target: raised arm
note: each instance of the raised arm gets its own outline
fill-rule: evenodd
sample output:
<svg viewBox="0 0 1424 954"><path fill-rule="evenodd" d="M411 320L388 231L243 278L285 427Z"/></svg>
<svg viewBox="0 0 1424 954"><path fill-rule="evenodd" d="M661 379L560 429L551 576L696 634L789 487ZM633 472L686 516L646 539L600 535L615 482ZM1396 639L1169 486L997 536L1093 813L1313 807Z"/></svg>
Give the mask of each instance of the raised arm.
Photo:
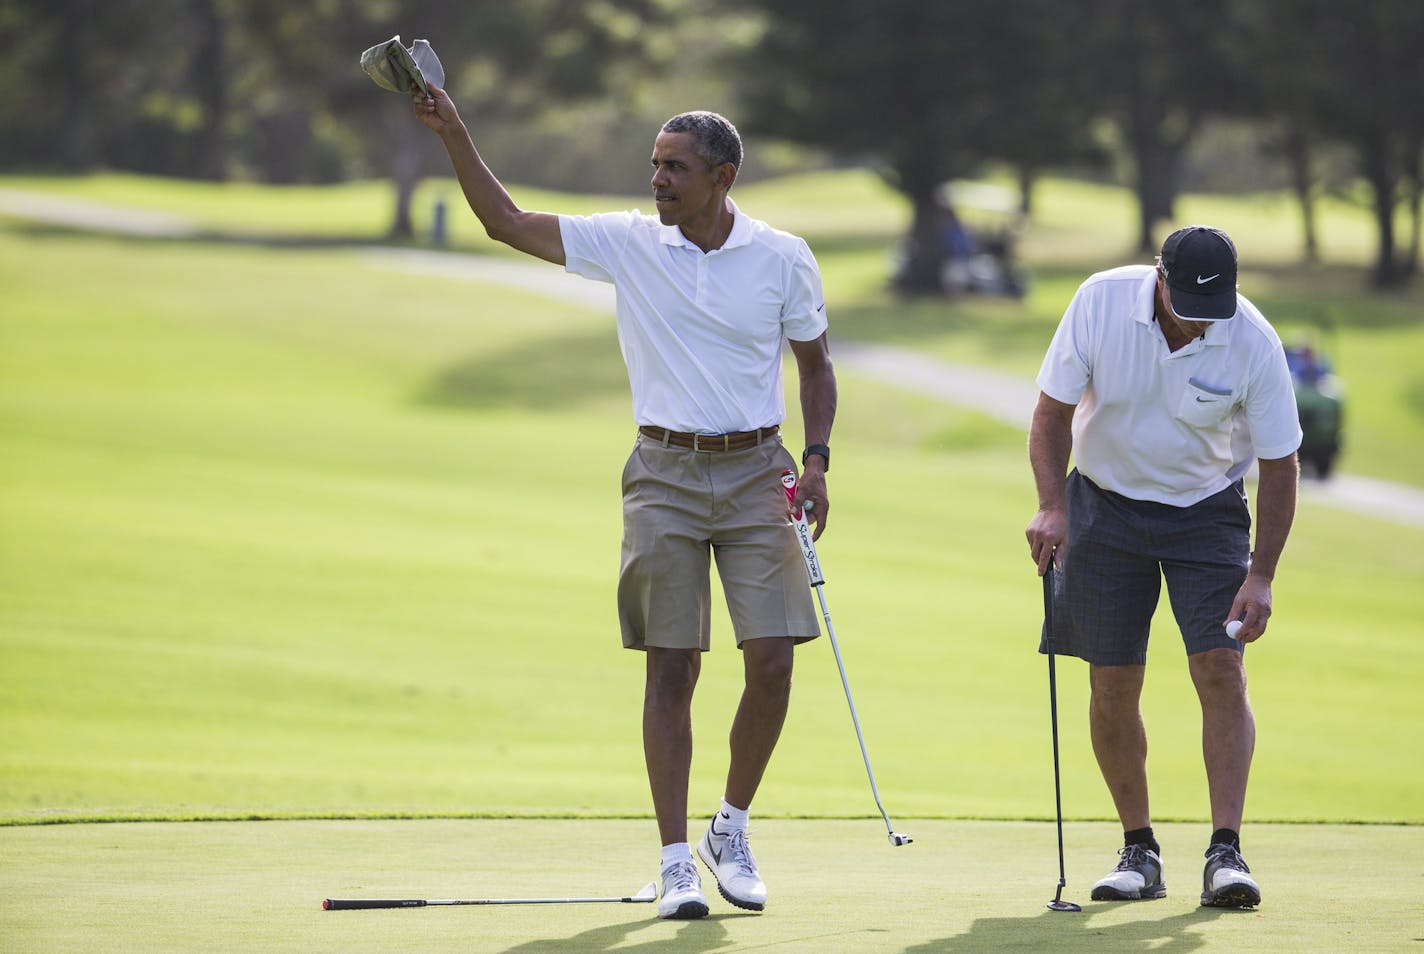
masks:
<svg viewBox="0 0 1424 954"><path fill-rule="evenodd" d="M468 203L490 237L523 252L562 266L566 262L558 218L555 214L522 211L482 160L452 101L444 90L431 84L429 97L413 90L413 102L417 117L441 138Z"/></svg>
<svg viewBox="0 0 1424 954"><path fill-rule="evenodd" d="M829 446L837 402L837 385L828 347L827 337L825 333L810 342L787 339L798 366L800 402L802 410L805 441L807 445L820 444ZM820 454L811 454L806 459L797 492L797 505L809 500L815 503L807 518L814 523L813 540L818 539L825 528L829 509L825 476L828 463Z"/></svg>
<svg viewBox="0 0 1424 954"><path fill-rule="evenodd" d="M1056 549L1067 542L1068 524L1065 494L1065 480L1072 447L1072 420L1077 406L1060 402L1041 392L1032 419L1029 440L1029 455L1038 495L1038 509L1025 531L1040 577L1046 572Z"/></svg>

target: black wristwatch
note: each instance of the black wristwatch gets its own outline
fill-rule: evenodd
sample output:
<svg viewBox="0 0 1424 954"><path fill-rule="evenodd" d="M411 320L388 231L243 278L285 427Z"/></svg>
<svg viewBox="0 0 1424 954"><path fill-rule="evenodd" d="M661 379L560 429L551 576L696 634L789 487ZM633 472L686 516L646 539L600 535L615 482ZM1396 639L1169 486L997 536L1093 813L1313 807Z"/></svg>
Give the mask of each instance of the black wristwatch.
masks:
<svg viewBox="0 0 1424 954"><path fill-rule="evenodd" d="M812 455L818 455L823 457L826 462L824 470L829 472L830 452L830 448L824 444L813 444L806 447L802 455L801 460L803 467L806 465L807 458Z"/></svg>

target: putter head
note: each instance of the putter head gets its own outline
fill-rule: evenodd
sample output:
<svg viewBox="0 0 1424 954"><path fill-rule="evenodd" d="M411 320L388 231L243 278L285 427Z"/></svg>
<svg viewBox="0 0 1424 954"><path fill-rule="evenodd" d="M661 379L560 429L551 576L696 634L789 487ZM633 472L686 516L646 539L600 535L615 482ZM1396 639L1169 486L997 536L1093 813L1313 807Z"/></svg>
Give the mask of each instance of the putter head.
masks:
<svg viewBox="0 0 1424 954"><path fill-rule="evenodd" d="M1055 899L1047 903L1047 909L1058 912L1081 912L1081 906L1076 903Z"/></svg>
<svg viewBox="0 0 1424 954"><path fill-rule="evenodd" d="M902 846L912 843L913 839L909 836L891 831L888 836L892 846Z"/></svg>

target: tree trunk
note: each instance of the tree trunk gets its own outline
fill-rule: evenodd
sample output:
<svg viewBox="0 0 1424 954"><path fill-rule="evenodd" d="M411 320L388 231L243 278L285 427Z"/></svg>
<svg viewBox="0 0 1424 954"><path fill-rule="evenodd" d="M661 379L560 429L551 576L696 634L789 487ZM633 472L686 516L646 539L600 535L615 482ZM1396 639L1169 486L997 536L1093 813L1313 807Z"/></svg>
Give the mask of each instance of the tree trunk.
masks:
<svg viewBox="0 0 1424 954"><path fill-rule="evenodd" d="M196 173L201 178L213 181L225 180L227 163L225 136L229 107L225 49L226 45L227 21L213 0L198 5L196 14L199 33L196 54L193 59L193 89L203 106L202 122L197 135Z"/></svg>
<svg viewBox="0 0 1424 954"><path fill-rule="evenodd" d="M391 239L408 240L415 238L412 210L414 194L424 172L427 140L434 138L411 116L408 100L396 105L393 96L383 110L384 125L388 132L390 171L396 190L393 220L388 234Z"/></svg>
<svg viewBox="0 0 1424 954"><path fill-rule="evenodd" d="M1154 232L1157 222L1173 220L1185 144L1196 125L1195 120L1184 120L1182 132L1168 139L1163 130L1163 106L1153 92L1139 85L1132 98L1128 133L1136 166L1136 188L1139 205L1138 251L1148 255L1157 249Z"/></svg>
<svg viewBox="0 0 1424 954"><path fill-rule="evenodd" d="M943 292L940 276L944 255L939 232L939 209L933 189L927 192L920 190L909 196L913 211L913 219L907 243L905 266L897 277L897 285L901 291L912 294L938 294Z"/></svg>
<svg viewBox="0 0 1424 954"><path fill-rule="evenodd" d="M90 0L66 0L60 7L61 13L62 35L68 43L68 51L62 58L62 75L60 89L65 117L62 155L65 168L72 171L86 171L94 165L96 156L97 124L92 64L95 42L92 10Z"/></svg>
<svg viewBox="0 0 1424 954"><path fill-rule="evenodd" d="M1304 239L1304 261L1310 265L1319 262L1319 252L1311 158L1307 137L1300 128L1293 126L1286 133L1285 150L1292 186L1300 208Z"/></svg>
<svg viewBox="0 0 1424 954"><path fill-rule="evenodd" d="M415 232L413 222L412 210L414 193L421 177L417 168L411 168L410 163L402 161L402 156L397 154L395 175L396 199L393 221L389 233L392 239L406 240L414 238Z"/></svg>
<svg viewBox="0 0 1424 954"><path fill-rule="evenodd" d="M938 195L940 164L940 148L931 131L927 130L906 150L906 158L894 164L894 183L897 189L910 200L913 218L906 244L906 261L894 281L901 291L910 294L938 294L943 292L940 275L945 253L940 234L940 208Z"/></svg>
<svg viewBox="0 0 1424 954"><path fill-rule="evenodd" d="M1019 210L1025 222L1031 218L1032 210L1032 198L1038 171L1032 166L1026 163L1019 165L1017 172L1020 195L1020 203Z"/></svg>
<svg viewBox="0 0 1424 954"><path fill-rule="evenodd" d="M1396 178L1389 156L1389 136L1387 131L1376 129L1369 132L1361 146L1365 175L1373 193L1372 207L1376 222L1378 243L1377 258L1373 273L1373 285L1380 289L1393 288L1402 283L1404 276L1396 260L1394 222Z"/></svg>
<svg viewBox="0 0 1424 954"><path fill-rule="evenodd" d="M1406 154L1407 179L1409 187L1408 194L1411 228L1410 244L1404 265L1406 274L1412 277L1420 271L1421 229L1424 225L1421 221L1421 192L1424 192L1424 138L1416 138Z"/></svg>

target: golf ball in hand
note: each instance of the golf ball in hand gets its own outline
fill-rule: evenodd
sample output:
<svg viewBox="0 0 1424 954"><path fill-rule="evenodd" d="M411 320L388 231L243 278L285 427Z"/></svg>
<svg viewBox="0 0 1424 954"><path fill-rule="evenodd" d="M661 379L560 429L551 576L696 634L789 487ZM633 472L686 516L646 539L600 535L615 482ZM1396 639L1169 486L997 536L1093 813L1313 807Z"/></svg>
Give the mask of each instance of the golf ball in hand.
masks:
<svg viewBox="0 0 1424 954"><path fill-rule="evenodd" d="M1232 620L1225 624L1225 630L1226 634L1229 638L1236 639L1243 625L1241 620Z"/></svg>

